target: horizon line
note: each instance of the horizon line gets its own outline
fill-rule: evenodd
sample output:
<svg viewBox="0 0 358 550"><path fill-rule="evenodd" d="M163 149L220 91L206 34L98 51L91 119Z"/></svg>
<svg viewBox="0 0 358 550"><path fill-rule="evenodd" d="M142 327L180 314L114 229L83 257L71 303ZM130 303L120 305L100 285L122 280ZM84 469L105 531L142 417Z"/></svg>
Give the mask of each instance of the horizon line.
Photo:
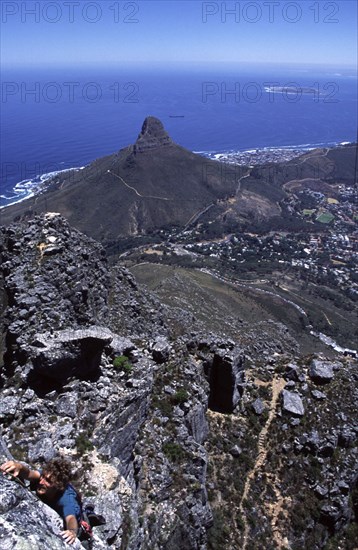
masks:
<svg viewBox="0 0 358 550"><path fill-rule="evenodd" d="M270 66L311 67L315 68L322 67L330 67L343 70L352 69L356 69L356 63L345 63L301 61L233 61L229 60L217 61L202 61L198 60L182 61L175 60L171 61L155 60L151 61L143 60L138 60L134 61L128 60L110 61L106 62L100 61L57 61L53 62L49 61L39 62L10 62L2 61L2 68L11 68L54 67L73 67L80 68L81 66L106 67L130 66L134 65L147 66L148 68L152 66L158 66L169 69L173 66L198 65L202 65L215 67L224 65L237 66L243 65L246 66Z"/></svg>

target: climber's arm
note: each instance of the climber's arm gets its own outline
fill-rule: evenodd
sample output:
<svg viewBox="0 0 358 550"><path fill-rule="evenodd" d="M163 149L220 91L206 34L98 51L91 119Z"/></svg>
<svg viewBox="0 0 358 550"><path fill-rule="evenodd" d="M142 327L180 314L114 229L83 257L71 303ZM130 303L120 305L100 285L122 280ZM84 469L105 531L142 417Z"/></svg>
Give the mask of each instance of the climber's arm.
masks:
<svg viewBox="0 0 358 550"><path fill-rule="evenodd" d="M79 526L76 518L74 515L70 515L65 517L66 530L61 533L65 541L69 544L73 544L76 540Z"/></svg>
<svg viewBox="0 0 358 550"><path fill-rule="evenodd" d="M6 462L0 466L0 470L1 470L3 474L9 474L15 477L18 477L23 480L35 481L39 480L41 476L40 472L30 469L26 464L20 463L13 460Z"/></svg>

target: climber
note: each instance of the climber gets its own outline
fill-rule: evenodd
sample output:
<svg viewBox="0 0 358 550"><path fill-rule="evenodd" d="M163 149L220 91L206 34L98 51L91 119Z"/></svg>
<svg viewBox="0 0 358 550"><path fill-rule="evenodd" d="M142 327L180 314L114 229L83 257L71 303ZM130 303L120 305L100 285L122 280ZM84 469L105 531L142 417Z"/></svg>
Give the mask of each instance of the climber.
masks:
<svg viewBox="0 0 358 550"><path fill-rule="evenodd" d="M10 460L1 465L0 468L4 475L9 474L24 481L29 480L39 499L52 508L60 515L64 522L64 530L61 534L65 542L71 545L75 542L79 533L82 516L80 497L72 485L69 483L71 478L71 471L70 464L62 458L58 458L50 461L46 464L41 471L33 470L26 465L12 460Z"/></svg>

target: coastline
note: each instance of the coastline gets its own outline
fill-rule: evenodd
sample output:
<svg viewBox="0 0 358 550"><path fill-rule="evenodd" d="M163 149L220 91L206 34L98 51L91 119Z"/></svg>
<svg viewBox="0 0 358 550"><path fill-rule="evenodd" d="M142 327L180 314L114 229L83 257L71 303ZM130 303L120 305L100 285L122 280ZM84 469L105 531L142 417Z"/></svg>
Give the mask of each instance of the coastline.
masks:
<svg viewBox="0 0 358 550"><path fill-rule="evenodd" d="M0 195L0 201L16 199L8 203L9 204L0 205L0 210L12 205L17 204L40 194L47 189L48 184L53 178L59 174L68 172L81 170L85 168L85 166L80 167L74 167L38 175L35 178L19 181L10 192L15 194L7 199L6 195Z"/></svg>
<svg viewBox="0 0 358 550"><path fill-rule="evenodd" d="M288 161L293 159L315 149L320 149L333 148L352 144L354 142L346 141L341 142L294 145L287 145L276 147L268 147L253 149L233 151L201 152L197 152L207 158L229 164L242 165L251 167L262 164L271 163L278 163Z"/></svg>
<svg viewBox="0 0 358 550"><path fill-rule="evenodd" d="M205 158L228 164L243 165L251 167L261 164L270 163L278 163L288 161L314 149L327 148L333 148L352 144L354 142L346 141L341 142L293 145L284 145L276 147L253 148L244 150L216 151L194 151L194 153L202 156ZM84 166L60 170L38 175L34 178L18 182L10 191L11 197L4 194L0 195L0 210L19 203L44 192L53 178L59 174L74 171L82 170L86 167ZM9 201L5 204L1 204L4 200Z"/></svg>

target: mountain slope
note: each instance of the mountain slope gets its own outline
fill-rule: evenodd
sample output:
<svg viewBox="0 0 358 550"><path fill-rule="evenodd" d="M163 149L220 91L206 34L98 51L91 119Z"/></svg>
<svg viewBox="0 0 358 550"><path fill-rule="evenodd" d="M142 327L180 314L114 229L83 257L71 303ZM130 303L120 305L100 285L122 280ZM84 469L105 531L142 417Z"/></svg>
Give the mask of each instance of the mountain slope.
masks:
<svg viewBox="0 0 358 550"><path fill-rule="evenodd" d="M5 209L2 213L2 223L7 224L15 218L48 211L55 211L64 215L74 227L103 242L127 235L136 235L168 225L184 226L193 215L207 206L233 194L237 187L237 181L243 170L223 165L218 162L208 160L185 149L174 143L165 131L161 122L153 117L148 117L144 122L142 129L135 144L116 153L96 160L82 170L68 172L57 176L50 183L47 190L40 195Z"/></svg>

